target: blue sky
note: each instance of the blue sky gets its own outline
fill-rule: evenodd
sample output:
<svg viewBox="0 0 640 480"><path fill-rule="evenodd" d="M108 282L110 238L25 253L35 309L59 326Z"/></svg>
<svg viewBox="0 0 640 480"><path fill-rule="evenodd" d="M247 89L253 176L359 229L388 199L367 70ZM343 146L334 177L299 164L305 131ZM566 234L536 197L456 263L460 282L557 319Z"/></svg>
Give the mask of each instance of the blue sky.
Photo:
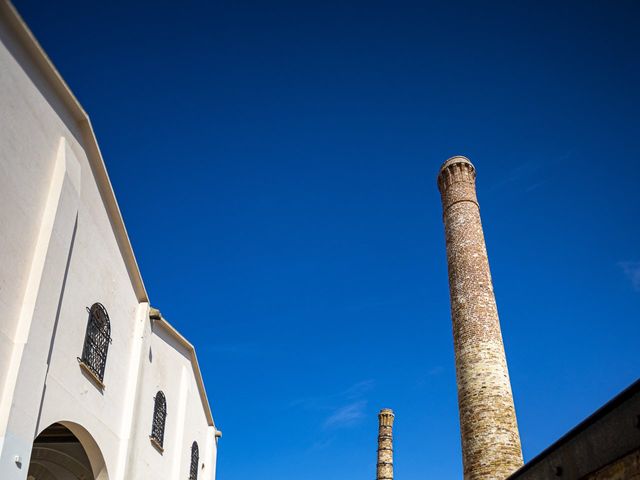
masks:
<svg viewBox="0 0 640 480"><path fill-rule="evenodd" d="M640 120L640 37L637 33L639 2L440 2L166 2L14 2L91 117L153 305L196 345L216 421L224 433L219 449L218 480L281 479L371 480L375 476L376 412L383 406L396 410L396 475L404 480L461 478L461 466L454 366L441 208L435 180L440 163L453 154L467 154L477 167L479 197L525 456L528 460L639 376L640 300Z"/></svg>

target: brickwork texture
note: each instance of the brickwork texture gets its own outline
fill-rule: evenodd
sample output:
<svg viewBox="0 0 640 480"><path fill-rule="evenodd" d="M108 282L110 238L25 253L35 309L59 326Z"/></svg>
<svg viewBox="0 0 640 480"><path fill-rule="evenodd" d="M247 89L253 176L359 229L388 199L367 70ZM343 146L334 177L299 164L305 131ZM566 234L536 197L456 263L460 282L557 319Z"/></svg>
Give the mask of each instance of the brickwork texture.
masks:
<svg viewBox="0 0 640 480"><path fill-rule="evenodd" d="M393 480L393 447L392 430L394 419L394 414L392 410L385 408L380 411L378 415L379 422L378 439L377 464L377 480Z"/></svg>
<svg viewBox="0 0 640 480"><path fill-rule="evenodd" d="M519 435L506 360L482 227L475 185L476 169L466 157L452 157L443 164L438 175L438 185L441 195L446 242L458 394L464 475L465 480L504 480L523 464Z"/></svg>

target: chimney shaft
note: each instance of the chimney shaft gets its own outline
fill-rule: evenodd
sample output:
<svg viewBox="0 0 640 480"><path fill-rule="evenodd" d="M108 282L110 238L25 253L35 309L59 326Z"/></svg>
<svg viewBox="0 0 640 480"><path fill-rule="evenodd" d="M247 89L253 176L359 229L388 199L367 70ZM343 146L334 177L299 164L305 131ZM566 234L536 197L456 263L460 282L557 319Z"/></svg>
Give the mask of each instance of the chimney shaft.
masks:
<svg viewBox="0 0 640 480"><path fill-rule="evenodd" d="M519 435L506 360L484 238L475 186L476 169L467 158L458 156L449 159L442 165L438 177L438 185L442 200L449 279L451 305L464 473L464 480L505 479L523 464Z"/></svg>
<svg viewBox="0 0 640 480"><path fill-rule="evenodd" d="M393 480L393 449L392 430L394 419L394 414L392 410L386 408L381 410L378 415L379 423L378 441L377 464L377 480Z"/></svg>

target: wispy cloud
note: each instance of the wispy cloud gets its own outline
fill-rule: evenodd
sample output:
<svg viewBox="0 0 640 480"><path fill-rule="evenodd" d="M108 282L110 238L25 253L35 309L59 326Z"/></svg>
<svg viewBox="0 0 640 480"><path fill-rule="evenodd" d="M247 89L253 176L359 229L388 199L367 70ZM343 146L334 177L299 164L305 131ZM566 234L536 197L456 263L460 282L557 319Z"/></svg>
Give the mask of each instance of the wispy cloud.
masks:
<svg viewBox="0 0 640 480"><path fill-rule="evenodd" d="M549 182L550 179L548 178L541 181L534 183L530 185L524 189L525 192L529 192L533 191Z"/></svg>
<svg viewBox="0 0 640 480"><path fill-rule="evenodd" d="M495 180L487 186L487 192L491 192L511 188L527 193L534 191L548 183L554 178L554 170L550 166L554 164L565 162L574 156L574 152L569 151L559 155L555 158L551 157L546 159L532 159L513 166L512 168L505 170L501 176L496 176Z"/></svg>
<svg viewBox="0 0 640 480"><path fill-rule="evenodd" d="M350 387L342 393L345 397L351 399L359 397L363 395L374 388L375 382L372 380L365 380L356 383Z"/></svg>
<svg viewBox="0 0 640 480"><path fill-rule="evenodd" d="M347 427L357 424L365 415L365 411L367 404L367 400L360 400L343 406L339 408L324 421L323 427L326 429Z"/></svg>
<svg viewBox="0 0 640 480"><path fill-rule="evenodd" d="M414 387L417 388L421 388L428 384L432 382L434 378L441 376L445 372L445 368L441 365L436 365L427 370L424 374L417 378Z"/></svg>
<svg viewBox="0 0 640 480"><path fill-rule="evenodd" d="M640 261L624 261L617 264L622 268L624 272L630 280L633 287L636 291L640 291Z"/></svg>
<svg viewBox="0 0 640 480"><path fill-rule="evenodd" d="M322 438L314 442L309 449L309 451L316 451L323 450L330 446L333 442L334 441L334 437L329 437L327 438Z"/></svg>
<svg viewBox="0 0 640 480"><path fill-rule="evenodd" d="M362 398L367 392L374 388L375 382L372 380L363 380L352 385L346 389L339 392L326 395L302 398L297 399L291 402L290 407L301 407L310 410L335 410L336 405L344 404L347 401L358 399Z"/></svg>
<svg viewBox="0 0 640 480"><path fill-rule="evenodd" d="M532 162L525 162L520 164L505 172L505 173L501 178L497 178L493 183L489 185L487 191L492 191L499 190L513 183L530 182L532 178L535 178L536 174L541 168L540 164Z"/></svg>
<svg viewBox="0 0 640 480"><path fill-rule="evenodd" d="M368 392L374 388L375 384L374 380L364 380L356 383L341 391L323 396L309 397L295 400L289 405L293 408L301 408L312 411L318 412L325 417L321 424L323 430L330 430L349 427L356 425L366 416L366 412L368 400L365 398Z"/></svg>

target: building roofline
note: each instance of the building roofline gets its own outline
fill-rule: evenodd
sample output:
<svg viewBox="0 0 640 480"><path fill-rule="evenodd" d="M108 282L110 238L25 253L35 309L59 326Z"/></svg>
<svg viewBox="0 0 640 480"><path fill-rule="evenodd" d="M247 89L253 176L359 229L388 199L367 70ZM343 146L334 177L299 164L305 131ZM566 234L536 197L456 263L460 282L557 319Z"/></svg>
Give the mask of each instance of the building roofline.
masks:
<svg viewBox="0 0 640 480"><path fill-rule="evenodd" d="M107 212L122 256L138 301L148 303L149 301L142 277L107 170L88 115L18 12L9 0L0 0L0 15L5 18L16 35L19 42L64 104L68 108L79 127L83 138L85 150ZM216 430L197 357L193 345L184 337L160 314L156 322L183 346L189 353L196 381L208 424ZM214 437L217 444L219 435Z"/></svg>
<svg viewBox="0 0 640 480"><path fill-rule="evenodd" d="M8 24L13 30L19 42L31 58L36 66L61 100L71 113L81 132L83 139L83 145L111 223L117 242L138 301L143 302L149 302L148 297L129 237L106 168L99 146L88 115L70 89L16 9L9 0L0 0L0 15L6 19Z"/></svg>
<svg viewBox="0 0 640 480"><path fill-rule="evenodd" d="M640 392L640 379L638 379L585 419L532 459L512 474L509 478L517 478L522 474L539 464L553 453L580 435L590 427L598 422L615 410L620 406Z"/></svg>
<svg viewBox="0 0 640 480"><path fill-rule="evenodd" d="M189 354L200 396L205 412L206 417L209 425L215 428L215 424L213 418L205 387L194 346L167 321L157 309L152 309L158 313L152 317L155 325L159 325L185 348Z"/></svg>

